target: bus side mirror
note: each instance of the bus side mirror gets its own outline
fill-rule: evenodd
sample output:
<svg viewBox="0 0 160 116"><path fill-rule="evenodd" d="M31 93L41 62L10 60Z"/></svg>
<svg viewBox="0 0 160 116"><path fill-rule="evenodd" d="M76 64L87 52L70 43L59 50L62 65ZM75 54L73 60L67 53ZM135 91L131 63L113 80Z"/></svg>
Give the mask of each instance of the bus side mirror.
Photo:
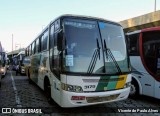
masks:
<svg viewBox="0 0 160 116"><path fill-rule="evenodd" d="M63 51L65 48L65 43L63 38L63 34L62 31L58 33L57 36L57 47L58 51Z"/></svg>

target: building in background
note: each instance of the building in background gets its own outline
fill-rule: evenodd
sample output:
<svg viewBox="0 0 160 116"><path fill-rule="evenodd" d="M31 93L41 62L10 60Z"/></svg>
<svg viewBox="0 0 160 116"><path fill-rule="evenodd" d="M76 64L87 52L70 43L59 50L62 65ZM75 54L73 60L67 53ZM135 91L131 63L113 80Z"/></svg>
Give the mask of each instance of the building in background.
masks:
<svg viewBox="0 0 160 116"><path fill-rule="evenodd" d="M123 27L125 32L130 32L143 29L147 28L160 26L160 10L153 12L139 16L124 20L119 22Z"/></svg>

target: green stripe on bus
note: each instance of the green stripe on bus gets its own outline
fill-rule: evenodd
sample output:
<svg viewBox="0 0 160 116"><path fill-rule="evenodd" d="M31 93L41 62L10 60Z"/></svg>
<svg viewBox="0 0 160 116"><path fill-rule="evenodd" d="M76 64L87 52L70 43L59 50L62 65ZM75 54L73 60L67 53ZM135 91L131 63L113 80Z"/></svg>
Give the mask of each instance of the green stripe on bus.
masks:
<svg viewBox="0 0 160 116"><path fill-rule="evenodd" d="M110 81L107 86L107 90L117 89L116 88L116 87L118 80L116 81ZM109 79L119 78L119 76L111 76L111 78Z"/></svg>
<svg viewBox="0 0 160 116"><path fill-rule="evenodd" d="M108 82L107 81L105 81L107 82L103 81L107 79L108 80L112 77L110 76L101 76L97 86L96 91L100 91L105 90L106 87L107 89Z"/></svg>

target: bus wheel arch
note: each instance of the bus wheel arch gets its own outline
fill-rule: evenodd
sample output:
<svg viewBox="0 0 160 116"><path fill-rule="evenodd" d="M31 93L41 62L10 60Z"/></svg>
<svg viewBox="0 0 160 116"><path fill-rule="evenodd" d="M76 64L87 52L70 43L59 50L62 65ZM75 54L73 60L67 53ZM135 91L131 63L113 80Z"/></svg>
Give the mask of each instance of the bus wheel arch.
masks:
<svg viewBox="0 0 160 116"><path fill-rule="evenodd" d="M134 77L132 77L131 86L131 88L129 96L132 98L137 98L139 96L140 92L140 87L137 81Z"/></svg>
<svg viewBox="0 0 160 116"><path fill-rule="evenodd" d="M47 97L48 102L50 103L51 101L51 86L49 78L46 76L44 78L44 91Z"/></svg>

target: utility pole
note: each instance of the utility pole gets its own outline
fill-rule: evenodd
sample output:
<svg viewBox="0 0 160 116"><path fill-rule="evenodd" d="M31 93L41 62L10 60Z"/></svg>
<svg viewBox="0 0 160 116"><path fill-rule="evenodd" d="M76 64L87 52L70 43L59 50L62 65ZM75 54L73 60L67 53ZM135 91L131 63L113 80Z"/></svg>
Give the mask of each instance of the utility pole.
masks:
<svg viewBox="0 0 160 116"><path fill-rule="evenodd" d="M13 33L12 35L12 59L13 57Z"/></svg>
<svg viewBox="0 0 160 116"><path fill-rule="evenodd" d="M155 6L154 9L155 7L154 11L156 12L156 0L155 1Z"/></svg>

